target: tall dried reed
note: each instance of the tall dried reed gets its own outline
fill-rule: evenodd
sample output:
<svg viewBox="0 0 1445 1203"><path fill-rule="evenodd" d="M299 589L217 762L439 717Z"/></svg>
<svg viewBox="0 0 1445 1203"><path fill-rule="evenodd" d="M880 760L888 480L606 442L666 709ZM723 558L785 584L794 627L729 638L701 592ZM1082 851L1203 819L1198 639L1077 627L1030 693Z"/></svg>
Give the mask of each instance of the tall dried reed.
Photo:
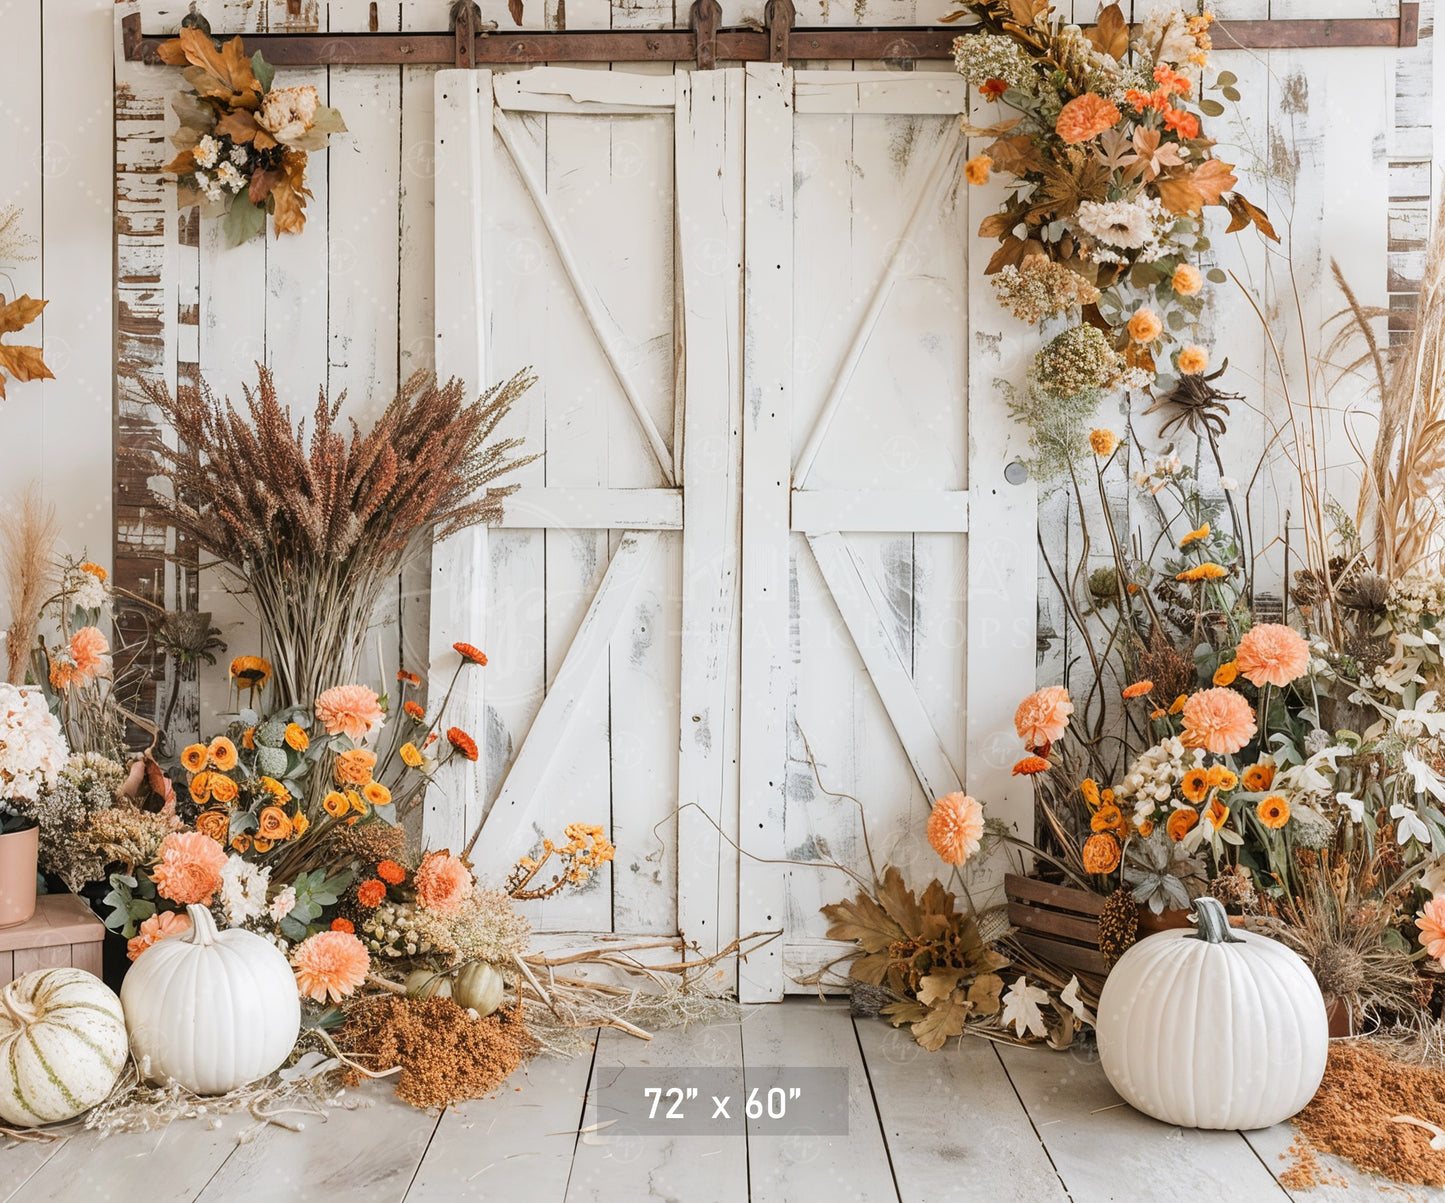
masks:
<svg viewBox="0 0 1445 1203"><path fill-rule="evenodd" d="M366 631L379 600L405 561L424 541L499 518L503 499L514 487L490 487L529 459L516 456L521 440L494 437L497 427L534 380L523 372L470 401L456 378L441 385L424 372L411 376L368 431L351 422L349 438L338 419L344 394L330 402L322 390L308 425L281 402L271 371L261 367L256 388L246 387L244 407L216 398L206 385L182 388L174 397L161 385L148 385L147 396L176 434L176 444L139 453L163 486L153 491L153 502L196 547L222 561L244 581L254 604L283 704L308 703L327 687L355 679Z"/></svg>
<svg viewBox="0 0 1445 1203"><path fill-rule="evenodd" d="M0 523L0 567L4 571L6 599L12 619L5 633L7 678L11 684L22 685L39 633L42 609L54 583L54 552L58 531L54 506L43 502L38 483L31 482L24 494L14 521Z"/></svg>

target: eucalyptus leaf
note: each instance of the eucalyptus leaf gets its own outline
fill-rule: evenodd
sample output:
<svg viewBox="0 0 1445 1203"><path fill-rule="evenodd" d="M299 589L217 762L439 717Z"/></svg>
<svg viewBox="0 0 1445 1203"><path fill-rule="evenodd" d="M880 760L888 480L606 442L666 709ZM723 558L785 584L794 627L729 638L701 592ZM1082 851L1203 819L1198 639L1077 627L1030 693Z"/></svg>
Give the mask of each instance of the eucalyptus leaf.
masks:
<svg viewBox="0 0 1445 1203"><path fill-rule="evenodd" d="M1231 102L1238 103L1241 99L1241 93L1236 89L1232 87L1227 87L1222 90L1222 94Z"/></svg>
<svg viewBox="0 0 1445 1203"><path fill-rule="evenodd" d="M1237 77L1233 72L1225 70L1220 72L1216 78L1215 85L1221 87L1227 87L1237 83Z"/></svg>
<svg viewBox="0 0 1445 1203"><path fill-rule="evenodd" d="M257 50L251 58L252 71L264 92L270 90L274 79L275 71L274 66L267 62L264 58L261 51Z"/></svg>
<svg viewBox="0 0 1445 1203"><path fill-rule="evenodd" d="M1206 273L1206 278L1210 281L1217 284L1222 284L1226 282L1228 278L1225 271L1217 267L1212 267Z"/></svg>
<svg viewBox="0 0 1445 1203"><path fill-rule="evenodd" d="M1222 116L1225 111L1224 105L1217 101L1208 98L1200 99L1199 106L1200 110L1206 115L1212 117Z"/></svg>
<svg viewBox="0 0 1445 1203"><path fill-rule="evenodd" d="M224 220L224 232L229 246L239 246L258 234L263 234L266 226L266 212L263 207L255 205L245 195L236 195Z"/></svg>

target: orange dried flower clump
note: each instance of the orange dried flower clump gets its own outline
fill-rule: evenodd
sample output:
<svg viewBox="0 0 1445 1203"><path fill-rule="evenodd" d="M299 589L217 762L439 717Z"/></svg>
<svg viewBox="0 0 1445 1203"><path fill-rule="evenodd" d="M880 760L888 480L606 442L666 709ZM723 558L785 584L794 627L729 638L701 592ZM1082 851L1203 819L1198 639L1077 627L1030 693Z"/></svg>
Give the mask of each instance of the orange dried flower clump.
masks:
<svg viewBox="0 0 1445 1203"><path fill-rule="evenodd" d="M1203 277L1197 268L1187 263L1181 263L1176 267L1171 279L1171 286L1174 292L1182 296L1192 296L1197 294L1203 289Z"/></svg>
<svg viewBox="0 0 1445 1203"><path fill-rule="evenodd" d="M984 829L984 815L982 805L971 797L960 792L954 792L936 800L927 823L927 837L930 845L944 862L956 866L966 863L979 849Z"/></svg>
<svg viewBox="0 0 1445 1203"><path fill-rule="evenodd" d="M1036 755L1030 755L1020 760L1013 766L1012 775L1017 776L1030 776L1045 772L1051 767L1050 763L1046 758Z"/></svg>
<svg viewBox="0 0 1445 1203"><path fill-rule="evenodd" d="M1089 439L1091 448L1100 458L1106 458L1111 455L1117 447L1119 440L1117 435L1112 431L1106 428L1096 428L1090 432Z"/></svg>
<svg viewBox="0 0 1445 1203"><path fill-rule="evenodd" d="M1188 344L1179 351L1176 360L1176 365L1180 373L1184 375L1197 375L1202 373L1207 369L1209 361L1208 352L1203 348L1195 344Z"/></svg>
<svg viewBox="0 0 1445 1203"><path fill-rule="evenodd" d="M406 715L417 721L423 720L425 716L425 710L420 704L411 700L407 700L403 705L403 710Z"/></svg>
<svg viewBox="0 0 1445 1203"><path fill-rule="evenodd" d="M1076 144L1093 138L1116 125L1121 117L1120 111L1113 103L1093 92L1087 92L1066 103L1060 111L1055 126L1056 133L1065 143Z"/></svg>
<svg viewBox="0 0 1445 1203"><path fill-rule="evenodd" d="M379 878L390 884L400 884L405 878L405 870L399 863L390 859L385 859L378 863L376 871Z"/></svg>
<svg viewBox="0 0 1445 1203"><path fill-rule="evenodd" d="M373 908L379 905L384 899L386 895L386 884L378 879L368 879L360 884L357 889L357 900L364 907Z"/></svg>
<svg viewBox="0 0 1445 1203"><path fill-rule="evenodd" d="M1135 342L1144 344L1151 343L1159 337L1163 329L1162 321L1152 309L1141 307L1130 317L1127 327L1129 335Z"/></svg>

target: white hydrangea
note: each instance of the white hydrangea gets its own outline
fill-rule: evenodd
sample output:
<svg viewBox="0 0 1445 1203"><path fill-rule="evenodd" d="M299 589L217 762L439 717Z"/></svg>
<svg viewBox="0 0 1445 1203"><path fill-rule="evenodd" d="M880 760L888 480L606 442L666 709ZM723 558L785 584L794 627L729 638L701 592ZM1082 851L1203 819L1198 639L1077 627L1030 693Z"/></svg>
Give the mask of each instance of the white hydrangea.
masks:
<svg viewBox="0 0 1445 1203"><path fill-rule="evenodd" d="M193 151L193 157L198 166L205 169L212 169L216 164L220 154L220 142L210 135L205 135L199 141Z"/></svg>
<svg viewBox="0 0 1445 1203"><path fill-rule="evenodd" d="M52 787L67 761L68 749L59 724L49 710L42 693L0 682L0 809L8 802L34 802L43 791Z"/></svg>
<svg viewBox="0 0 1445 1203"><path fill-rule="evenodd" d="M246 147L240 144L236 144L232 148L229 155L230 162L238 167L244 167L248 158L248 153Z"/></svg>
<svg viewBox="0 0 1445 1203"><path fill-rule="evenodd" d="M108 599L105 584L96 576L83 571L76 574L73 592L73 601L76 606L83 609L100 609Z"/></svg>
<svg viewBox="0 0 1445 1203"><path fill-rule="evenodd" d="M221 873L220 901L229 927L240 927L250 920L261 916L267 909L266 897L269 884L270 868L258 866L236 855L231 855Z"/></svg>

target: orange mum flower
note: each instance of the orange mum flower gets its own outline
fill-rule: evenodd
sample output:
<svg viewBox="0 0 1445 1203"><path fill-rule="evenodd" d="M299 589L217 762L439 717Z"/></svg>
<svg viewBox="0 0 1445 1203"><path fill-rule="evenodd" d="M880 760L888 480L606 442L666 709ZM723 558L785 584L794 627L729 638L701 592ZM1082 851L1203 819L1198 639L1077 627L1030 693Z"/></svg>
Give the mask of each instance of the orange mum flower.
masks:
<svg viewBox="0 0 1445 1203"><path fill-rule="evenodd" d="M405 870L401 865L393 860L387 859L378 863L376 870L377 876L389 884L400 884L405 878Z"/></svg>
<svg viewBox="0 0 1445 1203"><path fill-rule="evenodd" d="M1030 755L1020 760L1013 766L1012 775L1033 775L1048 771L1051 766L1049 761L1043 757L1035 755Z"/></svg>
<svg viewBox="0 0 1445 1203"><path fill-rule="evenodd" d="M1285 624L1267 623L1252 627L1241 639L1235 661L1239 670L1250 682L1258 687L1268 684L1283 687L1301 677L1308 671L1310 656L1308 643L1299 633Z"/></svg>
<svg viewBox="0 0 1445 1203"><path fill-rule="evenodd" d="M1026 697L1020 704L1015 713L1015 727L1026 748L1032 750L1044 747L1061 737L1066 729L1074 707L1064 686L1048 686Z"/></svg>
<svg viewBox="0 0 1445 1203"><path fill-rule="evenodd" d="M351 934L355 932L354 923L345 918L339 917L332 920L329 930Z"/></svg>
<svg viewBox="0 0 1445 1203"><path fill-rule="evenodd" d="M1153 680L1145 679L1126 686L1122 692L1123 699L1130 700L1143 696L1151 692L1154 686Z"/></svg>
<svg viewBox="0 0 1445 1203"><path fill-rule="evenodd" d="M191 833L172 833L166 836L158 849L158 863L151 869L151 876L161 896L181 904L198 903L210 906L214 894L221 884L221 871L228 860L222 845L209 836L199 832Z"/></svg>
<svg viewBox="0 0 1445 1203"><path fill-rule="evenodd" d="M365 980L370 968L370 956L364 944L353 934L340 931L326 931L309 936L295 951L293 958L298 989L301 994L318 1002L338 1002L353 993Z"/></svg>
<svg viewBox="0 0 1445 1203"><path fill-rule="evenodd" d="M349 803L344 795L336 791L329 791L323 799L323 807L329 815L339 818L348 813Z"/></svg>
<svg viewBox="0 0 1445 1203"><path fill-rule="evenodd" d="M1165 126L1179 135L1181 139L1188 140L1198 137L1200 130L1199 120L1193 114L1186 111L1166 107L1163 112Z"/></svg>
<svg viewBox="0 0 1445 1203"><path fill-rule="evenodd" d="M1093 92L1087 92L1065 103L1056 120L1056 133L1066 143L1077 144L1093 138L1116 125L1121 115L1119 110L1112 102Z"/></svg>
<svg viewBox="0 0 1445 1203"><path fill-rule="evenodd" d="M1268 762L1261 762L1246 769L1243 778L1245 789L1254 792L1259 792L1269 789L1272 784L1275 773L1275 766Z"/></svg>
<svg viewBox="0 0 1445 1203"><path fill-rule="evenodd" d="M406 766L414 769L421 767L424 758L413 742L407 742L400 747L399 752L400 759Z"/></svg>
<svg viewBox="0 0 1445 1203"><path fill-rule="evenodd" d="M1251 708L1243 696L1231 689L1216 687L1197 692L1186 701L1183 713L1183 740L1186 747L1200 748L1217 755L1233 754L1241 750L1256 734L1257 728Z"/></svg>
<svg viewBox="0 0 1445 1203"><path fill-rule="evenodd" d="M1133 341L1143 344L1151 343L1159 337L1163 329L1161 319L1149 307L1140 307L1130 318L1127 326L1128 332Z"/></svg>
<svg viewBox="0 0 1445 1203"><path fill-rule="evenodd" d="M1096 428L1090 432L1089 441L1091 448L1098 457L1105 458L1113 454L1118 445L1118 436L1112 431L1106 428Z"/></svg>
<svg viewBox="0 0 1445 1203"><path fill-rule="evenodd" d="M466 642L457 642L453 644L454 650L465 659L479 666L486 666L488 662L487 656L481 650Z"/></svg>
<svg viewBox="0 0 1445 1203"><path fill-rule="evenodd" d="M450 727L446 734L447 739L451 746L461 755L470 761L477 762L479 754L477 746L472 737L458 727Z"/></svg>
<svg viewBox="0 0 1445 1203"><path fill-rule="evenodd" d="M363 785L370 781L377 761L376 755L367 749L355 748L345 750L337 754L333 770L336 781L343 784Z"/></svg>
<svg viewBox="0 0 1445 1203"><path fill-rule="evenodd" d="M1082 859L1085 870L1092 874L1106 874L1112 872L1118 867L1120 860L1120 845L1112 834L1104 833L1097 833L1090 836L1085 842L1082 849Z"/></svg>
<svg viewBox="0 0 1445 1203"><path fill-rule="evenodd" d="M403 703L403 710L406 715L417 721L423 720L425 716L425 710L421 705L414 701L409 700Z"/></svg>
<svg viewBox="0 0 1445 1203"><path fill-rule="evenodd" d="M963 865L978 851L984 831L984 815L982 805L971 797L961 792L954 792L936 800L926 825L928 843L944 862L956 866Z"/></svg>
<svg viewBox="0 0 1445 1203"><path fill-rule="evenodd" d="M180 758L182 766L193 774L199 772L206 767L208 759L208 750L206 746L201 744L193 744L186 747L182 752Z"/></svg>
<svg viewBox="0 0 1445 1203"><path fill-rule="evenodd" d="M1275 794L1262 799L1256 807L1256 814L1267 829L1275 830L1282 828L1290 819L1290 809L1288 801L1282 796Z"/></svg>
<svg viewBox="0 0 1445 1203"><path fill-rule="evenodd" d="M1197 812L1188 808L1184 808L1173 811L1167 820L1166 829L1168 835L1173 842L1181 842L1186 836L1199 823L1199 816Z"/></svg>
<svg viewBox="0 0 1445 1203"><path fill-rule="evenodd" d="M461 860L445 851L427 853L413 875L413 881L420 904L427 909L446 914L455 912L473 894L474 880L471 872Z"/></svg>
<svg viewBox="0 0 1445 1203"><path fill-rule="evenodd" d="M964 169L965 178L970 185L981 185L987 182L994 161L987 155L979 155L969 159L965 164Z"/></svg>
<svg viewBox="0 0 1445 1203"><path fill-rule="evenodd" d="M386 895L386 884L378 879L368 879L360 884L357 889L358 902L364 907L373 908L379 905Z"/></svg>

